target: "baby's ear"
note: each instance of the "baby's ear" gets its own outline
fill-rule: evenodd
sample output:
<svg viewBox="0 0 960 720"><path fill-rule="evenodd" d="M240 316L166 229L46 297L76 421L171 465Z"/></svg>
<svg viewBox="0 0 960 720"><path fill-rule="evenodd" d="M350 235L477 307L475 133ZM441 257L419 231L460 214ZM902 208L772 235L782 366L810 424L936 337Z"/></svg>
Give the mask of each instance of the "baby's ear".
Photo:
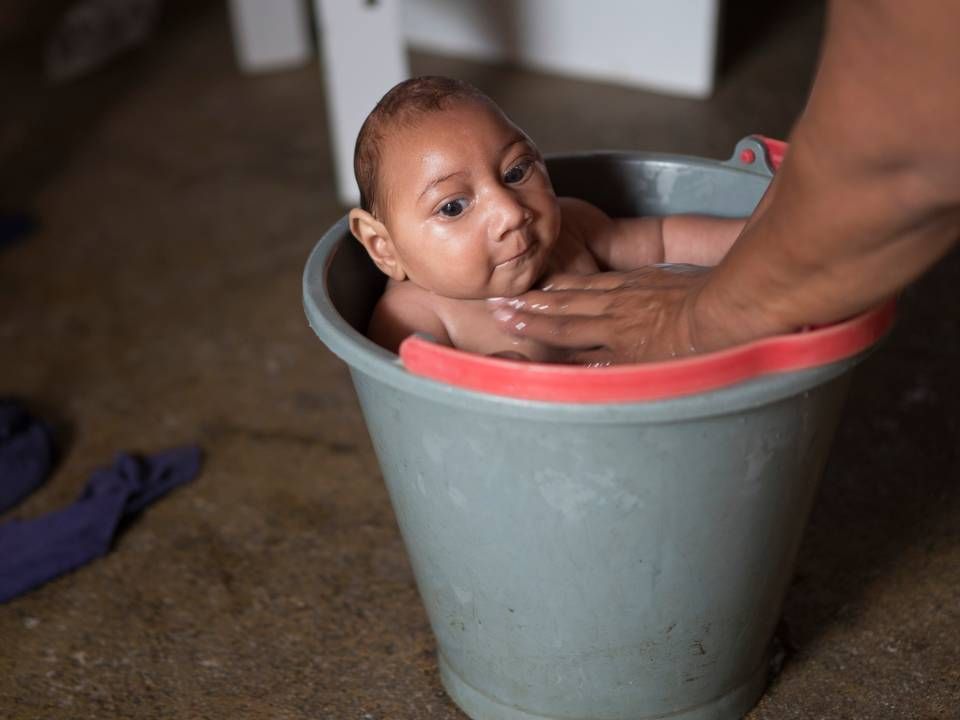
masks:
<svg viewBox="0 0 960 720"><path fill-rule="evenodd" d="M353 208L349 214L349 225L351 232L364 247L377 267L389 277L399 281L406 279L406 273L398 256L393 242L385 226L370 213L359 208Z"/></svg>

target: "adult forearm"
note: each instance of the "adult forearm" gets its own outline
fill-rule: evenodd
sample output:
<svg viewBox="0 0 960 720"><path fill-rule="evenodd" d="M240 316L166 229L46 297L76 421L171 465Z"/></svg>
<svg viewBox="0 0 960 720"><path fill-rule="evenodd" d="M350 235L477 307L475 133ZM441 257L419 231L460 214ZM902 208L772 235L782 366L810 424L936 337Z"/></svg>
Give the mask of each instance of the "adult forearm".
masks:
<svg viewBox="0 0 960 720"><path fill-rule="evenodd" d="M895 0L844 0L832 4L820 71L805 112L790 137L790 149L776 179L771 199L762 206L729 254L705 284L697 300L701 349L731 344L809 324L836 321L866 308L905 286L949 250L960 234L960 133L960 47L951 36L960 23L960 3L921 1L903 4Z"/></svg>

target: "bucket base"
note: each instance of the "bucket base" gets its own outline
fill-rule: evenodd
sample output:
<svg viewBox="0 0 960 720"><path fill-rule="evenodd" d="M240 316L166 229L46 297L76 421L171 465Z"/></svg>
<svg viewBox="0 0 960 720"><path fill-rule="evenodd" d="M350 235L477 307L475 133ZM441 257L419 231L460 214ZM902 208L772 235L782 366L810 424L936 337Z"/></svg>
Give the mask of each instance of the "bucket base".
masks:
<svg viewBox="0 0 960 720"><path fill-rule="evenodd" d="M746 682L722 696L701 705L667 714L636 716L621 716L626 720L655 720L659 718L666 720L738 720L756 704L766 687L769 669L768 663L764 661ZM442 654L438 653L438 662L442 684L451 698L472 720L552 720L547 716L527 712L515 707L502 704L465 682L448 664ZM610 720L610 718L584 717L575 720Z"/></svg>

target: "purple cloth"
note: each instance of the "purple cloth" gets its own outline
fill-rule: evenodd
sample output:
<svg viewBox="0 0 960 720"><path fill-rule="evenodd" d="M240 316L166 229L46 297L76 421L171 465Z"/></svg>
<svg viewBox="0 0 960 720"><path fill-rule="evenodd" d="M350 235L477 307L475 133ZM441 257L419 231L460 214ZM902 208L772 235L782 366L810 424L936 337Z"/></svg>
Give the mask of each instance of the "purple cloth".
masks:
<svg viewBox="0 0 960 720"><path fill-rule="evenodd" d="M200 447L188 446L162 452L149 456L136 456L120 452L113 466L100 468L94 471L81 495L73 505L32 520L23 521L15 520L0 525L0 604L105 554L109 550L119 525L173 488L193 479L199 472L202 456Z"/></svg>
<svg viewBox="0 0 960 720"><path fill-rule="evenodd" d="M15 505L44 482L51 471L54 461L54 446L51 432L47 425L33 417L16 401L11 399L0 399L0 514Z"/></svg>
<svg viewBox="0 0 960 720"><path fill-rule="evenodd" d="M20 240L33 232L36 228L36 222L32 217L24 213L4 214L0 213L0 248L8 244L12 244Z"/></svg>

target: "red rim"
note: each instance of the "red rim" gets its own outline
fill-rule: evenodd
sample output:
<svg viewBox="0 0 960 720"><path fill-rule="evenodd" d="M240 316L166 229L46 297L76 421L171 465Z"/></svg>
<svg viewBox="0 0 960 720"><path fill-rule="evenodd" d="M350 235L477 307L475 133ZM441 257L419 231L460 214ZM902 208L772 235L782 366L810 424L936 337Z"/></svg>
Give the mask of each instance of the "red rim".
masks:
<svg viewBox="0 0 960 720"><path fill-rule="evenodd" d="M891 327L895 312L895 302L891 300L850 320L808 331L766 338L722 351L670 361L596 368L515 361L478 355L439 345L417 336L408 337L399 348L400 357L407 370L415 374L465 389L519 399L555 402L586 403L630 402L658 400L717 390L765 375L813 368L854 356L875 344Z"/></svg>

